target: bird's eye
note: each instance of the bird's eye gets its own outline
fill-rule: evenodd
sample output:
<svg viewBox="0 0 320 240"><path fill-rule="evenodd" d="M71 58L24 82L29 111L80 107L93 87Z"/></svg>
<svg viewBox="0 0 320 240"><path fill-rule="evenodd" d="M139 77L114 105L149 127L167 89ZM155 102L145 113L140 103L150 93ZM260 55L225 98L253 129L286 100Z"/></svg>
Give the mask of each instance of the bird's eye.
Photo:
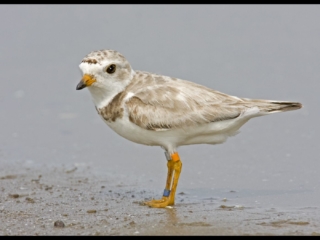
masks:
<svg viewBox="0 0 320 240"><path fill-rule="evenodd" d="M106 72L110 74L114 73L116 69L116 65L114 64L112 64L106 68Z"/></svg>

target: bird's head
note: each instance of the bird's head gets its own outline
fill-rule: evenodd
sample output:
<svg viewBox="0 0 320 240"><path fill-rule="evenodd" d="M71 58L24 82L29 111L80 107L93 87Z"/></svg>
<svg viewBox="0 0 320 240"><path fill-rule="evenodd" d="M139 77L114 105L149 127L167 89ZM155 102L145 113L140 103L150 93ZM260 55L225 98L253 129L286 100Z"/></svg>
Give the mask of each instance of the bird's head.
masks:
<svg viewBox="0 0 320 240"><path fill-rule="evenodd" d="M131 81L133 74L132 68L127 60L121 54L116 51L112 50L102 50L98 51L94 51L90 53L84 58L79 66L83 74L83 76L75 89L80 90L87 87L91 90L93 88L101 88L111 92L117 91L123 89Z"/></svg>

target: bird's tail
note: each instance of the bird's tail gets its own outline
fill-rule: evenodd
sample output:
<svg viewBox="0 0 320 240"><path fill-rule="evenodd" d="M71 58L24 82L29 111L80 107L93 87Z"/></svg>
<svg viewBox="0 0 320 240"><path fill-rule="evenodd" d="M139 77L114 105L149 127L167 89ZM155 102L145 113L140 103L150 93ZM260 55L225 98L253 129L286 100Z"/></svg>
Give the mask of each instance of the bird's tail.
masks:
<svg viewBox="0 0 320 240"><path fill-rule="evenodd" d="M302 108L302 104L298 102L294 102L276 101L263 101L265 102L261 102L261 104L258 104L258 106L260 110L260 112L265 113L269 113L282 112L296 110Z"/></svg>

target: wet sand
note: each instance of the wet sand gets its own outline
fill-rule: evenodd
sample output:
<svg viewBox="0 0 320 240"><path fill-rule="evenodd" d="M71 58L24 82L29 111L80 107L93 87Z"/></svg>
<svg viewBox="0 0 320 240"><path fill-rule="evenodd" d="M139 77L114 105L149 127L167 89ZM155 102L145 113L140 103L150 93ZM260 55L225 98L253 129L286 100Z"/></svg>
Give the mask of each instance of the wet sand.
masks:
<svg viewBox="0 0 320 240"><path fill-rule="evenodd" d="M192 197L192 193L178 191L176 204L173 208L157 209L142 206L141 202L161 195L152 189L136 185L135 186L121 182L111 174L105 177L98 176L88 168L75 167L71 168L59 167L49 168L44 166L29 168L7 164L6 169L0 171L1 194L0 199L0 235L320 235L319 215L315 214L320 209L311 207L284 209L245 205L238 205L245 200L237 200L237 191L224 192L225 198L214 195L208 198L198 198Z"/></svg>

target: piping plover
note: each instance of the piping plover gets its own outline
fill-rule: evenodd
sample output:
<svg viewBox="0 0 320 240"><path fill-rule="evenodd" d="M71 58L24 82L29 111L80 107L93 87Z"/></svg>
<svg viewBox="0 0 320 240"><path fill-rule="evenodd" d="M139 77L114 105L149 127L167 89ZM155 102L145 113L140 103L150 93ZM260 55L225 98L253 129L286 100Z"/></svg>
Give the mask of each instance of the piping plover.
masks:
<svg viewBox="0 0 320 240"><path fill-rule="evenodd" d="M177 150L178 146L194 144L219 144L225 142L227 138L236 134L240 127L251 118L266 115L271 113L289 111L299 109L303 106L297 102L290 102L242 98L228 95L195 83L171 77L159 75L141 71L134 71L128 61L119 52L112 50L92 51L84 58L79 66L82 71L83 77L75 89L79 90L87 87L91 93L96 110L106 124L122 137L134 142L146 145L159 146L164 149L167 160L168 171L165 189L161 199L145 202L146 205L153 207L166 207L174 204L176 190L182 166Z"/></svg>

